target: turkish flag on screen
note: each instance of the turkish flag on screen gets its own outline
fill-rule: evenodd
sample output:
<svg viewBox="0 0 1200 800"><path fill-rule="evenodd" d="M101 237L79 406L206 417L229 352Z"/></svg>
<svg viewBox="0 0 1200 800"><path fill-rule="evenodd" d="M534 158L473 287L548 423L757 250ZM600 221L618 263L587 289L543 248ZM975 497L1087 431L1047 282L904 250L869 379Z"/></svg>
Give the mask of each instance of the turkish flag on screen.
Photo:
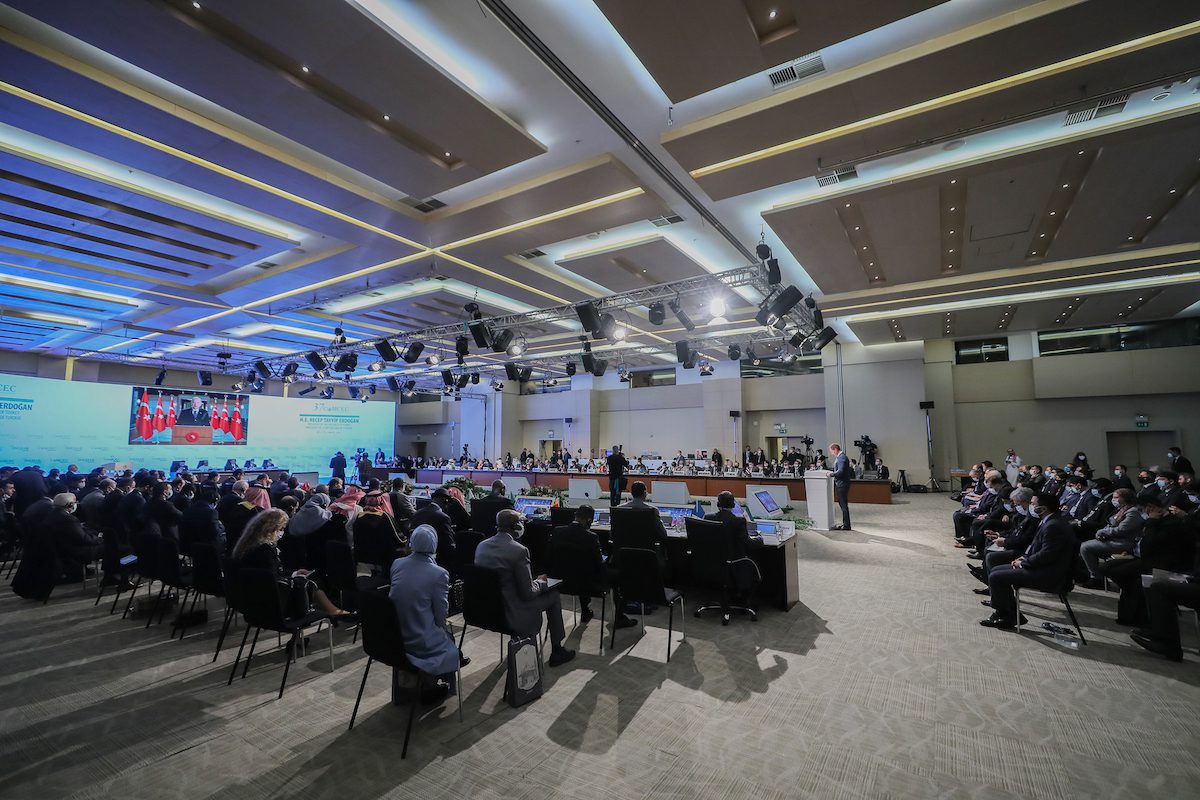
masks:
<svg viewBox="0 0 1200 800"><path fill-rule="evenodd" d="M153 430L150 417L148 398L148 390L144 389L138 410L135 426L136 431L143 439L148 440L152 438L153 434Z"/></svg>
<svg viewBox="0 0 1200 800"><path fill-rule="evenodd" d="M159 394L157 400L157 406L154 414L153 423L153 429L157 432L161 432L167 428L165 416L161 402L161 394Z"/></svg>
<svg viewBox="0 0 1200 800"><path fill-rule="evenodd" d="M212 403L211 422L211 426L213 430L218 430L220 427L220 419L219 412L215 398L210 398Z"/></svg>
<svg viewBox="0 0 1200 800"><path fill-rule="evenodd" d="M220 430L226 433L230 433L230 418L227 400L227 397L223 402L223 406L220 421Z"/></svg>
<svg viewBox="0 0 1200 800"><path fill-rule="evenodd" d="M240 397L235 399L235 407L231 422L231 432L235 441L243 439L243 428L240 405Z"/></svg>
<svg viewBox="0 0 1200 800"><path fill-rule="evenodd" d="M166 423L166 427L171 428L175 426L177 419L175 411L174 396L170 397L169 409L167 413Z"/></svg>

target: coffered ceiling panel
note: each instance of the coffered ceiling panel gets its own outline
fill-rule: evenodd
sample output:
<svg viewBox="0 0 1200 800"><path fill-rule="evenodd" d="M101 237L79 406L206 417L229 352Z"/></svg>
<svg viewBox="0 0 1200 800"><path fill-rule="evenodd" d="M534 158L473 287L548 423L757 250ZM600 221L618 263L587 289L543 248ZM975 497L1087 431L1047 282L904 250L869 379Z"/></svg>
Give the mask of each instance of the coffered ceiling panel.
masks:
<svg viewBox="0 0 1200 800"><path fill-rule="evenodd" d="M671 100L678 102L853 37L938 4L938 0L693 0L658 0L654 2L629 2L625 0L596 0L597 4Z"/></svg>
<svg viewBox="0 0 1200 800"><path fill-rule="evenodd" d="M556 262L560 266L615 293L627 291L688 278L705 273L704 268L662 237L654 237L631 244L610 247L597 252L570 254Z"/></svg>

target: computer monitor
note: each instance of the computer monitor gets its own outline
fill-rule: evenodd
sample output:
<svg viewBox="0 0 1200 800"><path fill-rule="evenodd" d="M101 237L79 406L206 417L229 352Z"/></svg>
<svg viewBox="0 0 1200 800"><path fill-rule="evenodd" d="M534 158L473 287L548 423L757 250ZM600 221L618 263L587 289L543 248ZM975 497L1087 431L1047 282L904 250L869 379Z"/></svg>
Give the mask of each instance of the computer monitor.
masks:
<svg viewBox="0 0 1200 800"><path fill-rule="evenodd" d="M779 523L771 520L760 520L755 522L756 532L759 536L766 535L777 535L779 531Z"/></svg>
<svg viewBox="0 0 1200 800"><path fill-rule="evenodd" d="M206 470L210 469L208 460L199 460L195 468L195 471L199 471Z"/></svg>
<svg viewBox="0 0 1200 800"><path fill-rule="evenodd" d="M186 469L186 461L182 460L173 460L169 470L169 475L173 477L178 474L181 470Z"/></svg>
<svg viewBox="0 0 1200 800"><path fill-rule="evenodd" d="M694 507L690 505L683 506L679 505L658 505L659 512L665 526L670 527L683 527L686 517L696 516L696 511Z"/></svg>
<svg viewBox="0 0 1200 800"><path fill-rule="evenodd" d="M782 518L784 508L791 505L791 501L786 484L759 485L748 483L746 487L746 511L754 518Z"/></svg>
<svg viewBox="0 0 1200 800"><path fill-rule="evenodd" d="M688 487L686 481L652 480L651 485L651 496L656 505L670 504L683 505L691 502Z"/></svg>
<svg viewBox="0 0 1200 800"><path fill-rule="evenodd" d="M313 487L320 483L318 472L298 472L292 473L291 477L295 477L300 485L302 486L306 484Z"/></svg>
<svg viewBox="0 0 1200 800"><path fill-rule="evenodd" d="M766 512L764 516L775 518L782 516L782 510L768 491L764 490L754 492L754 496L761 505L764 511Z"/></svg>
<svg viewBox="0 0 1200 800"><path fill-rule="evenodd" d="M549 497L531 496L517 496L514 501L515 510L522 514L527 518L531 518L538 514L545 515L549 513L549 509L553 506L554 498Z"/></svg>
<svg viewBox="0 0 1200 800"><path fill-rule="evenodd" d="M607 526L611 526L611 515L608 509L594 509L593 525Z"/></svg>

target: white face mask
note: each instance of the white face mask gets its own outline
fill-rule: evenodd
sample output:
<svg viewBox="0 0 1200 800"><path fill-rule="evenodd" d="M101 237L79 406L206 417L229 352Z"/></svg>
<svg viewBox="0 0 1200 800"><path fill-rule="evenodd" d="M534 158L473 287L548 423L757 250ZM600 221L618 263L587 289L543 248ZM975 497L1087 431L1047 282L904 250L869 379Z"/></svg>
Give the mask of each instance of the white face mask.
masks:
<svg viewBox="0 0 1200 800"><path fill-rule="evenodd" d="M1118 498L1114 497L1113 499L1112 497L1111 503L1113 507L1119 507L1120 505Z"/></svg>
<svg viewBox="0 0 1200 800"><path fill-rule="evenodd" d="M1009 512L1013 512L1014 510L1014 506L1010 503L1005 503L1004 505L1004 509Z"/></svg>
<svg viewBox="0 0 1200 800"><path fill-rule="evenodd" d="M1116 469L1118 470L1114 470L1114 475L1118 477L1120 477L1124 474L1124 470Z"/></svg>
<svg viewBox="0 0 1200 800"><path fill-rule="evenodd" d="M1030 515L1036 518L1040 518L1042 515L1042 511L1040 507L1036 507L1031 505L1029 508Z"/></svg>

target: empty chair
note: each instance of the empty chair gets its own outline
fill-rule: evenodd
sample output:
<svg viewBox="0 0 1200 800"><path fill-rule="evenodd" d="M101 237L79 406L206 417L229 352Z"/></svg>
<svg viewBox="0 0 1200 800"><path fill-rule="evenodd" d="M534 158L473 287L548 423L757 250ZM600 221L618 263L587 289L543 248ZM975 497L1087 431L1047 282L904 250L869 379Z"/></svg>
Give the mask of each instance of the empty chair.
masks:
<svg viewBox="0 0 1200 800"><path fill-rule="evenodd" d="M192 563L192 588L197 597L204 596L206 605L208 597L216 597L225 598L225 587L221 567L221 559L215 544L194 544L191 549ZM185 635L185 626L180 625L180 641ZM232 612L227 603L225 611L226 618ZM221 636L222 641L227 627L223 624ZM218 652L223 642L218 641Z"/></svg>
<svg viewBox="0 0 1200 800"><path fill-rule="evenodd" d="M749 605L735 606L730 604L731 592L749 598L755 584L761 580L757 566L753 560L745 556L735 558L735 550L725 525L721 522L689 517L685 519L692 578L697 584L718 588L721 593L721 601L719 605L702 606L694 612L697 617L708 611L716 609L722 613L722 624L728 624L732 612L747 615L753 620L757 621L757 611Z"/></svg>
<svg viewBox="0 0 1200 800"><path fill-rule="evenodd" d="M459 563L465 565L474 563L475 552L478 546L486 537L478 531L474 530L464 530L455 533L456 548L459 560Z"/></svg>
<svg viewBox="0 0 1200 800"><path fill-rule="evenodd" d="M134 529L131 535L131 544L135 560L133 564L137 576L122 617L126 618L132 609L139 588L145 581L148 595L152 592L152 584L157 578L157 564L159 556L158 540L160 538L156 531L148 528ZM114 611L121 593L118 589L112 611ZM155 609L151 608L151 617Z"/></svg>
<svg viewBox="0 0 1200 800"><path fill-rule="evenodd" d="M421 702L421 692L427 681L432 684L438 676L429 675L412 665L405 652L403 634L395 607L386 593L370 591L359 594L358 600L363 639L363 648L368 657L349 726L353 728L371 666L374 661L379 661L397 670L408 672L417 676L417 681L409 711L401 757L406 757L417 705ZM458 698L459 721L462 722L462 696L460 674L456 673L456 683Z"/></svg>
<svg viewBox="0 0 1200 800"><path fill-rule="evenodd" d="M1074 587L1074 582L1069 576L1059 588L1043 590L1025 587L1027 591L1043 591L1048 594L1055 594L1063 604L1078 634L1083 645L1088 645L1083 633L1067 597ZM1021 600L1020 596L1021 588L1014 586L1014 595L1016 602L1016 610L1017 616L1016 621L1017 631L1020 632L1021 626Z"/></svg>
<svg viewBox="0 0 1200 800"><path fill-rule="evenodd" d="M192 592L192 578L190 569L184 570L180 557L177 540L169 537L160 537L159 544L158 577L162 585L157 605L162 606L159 620L161 624L166 612L166 606L162 603L163 593L173 590L185 592L180 600L178 616L171 629L171 639L175 634L175 630L182 629L186 603ZM193 601L191 610L195 609L196 596Z"/></svg>
<svg viewBox="0 0 1200 800"><path fill-rule="evenodd" d="M618 584L623 602L643 604L643 612L641 616L643 633L645 620L644 605L666 605L669 610L667 657L669 663L671 654L670 649L673 630L673 607L677 601L681 608L681 634L686 638L683 628L684 600L682 593L664 586L661 573L661 567L657 554L652 550L636 548L625 548L619 551L620 569L618 575ZM614 626L609 647L615 647L616 626Z"/></svg>

